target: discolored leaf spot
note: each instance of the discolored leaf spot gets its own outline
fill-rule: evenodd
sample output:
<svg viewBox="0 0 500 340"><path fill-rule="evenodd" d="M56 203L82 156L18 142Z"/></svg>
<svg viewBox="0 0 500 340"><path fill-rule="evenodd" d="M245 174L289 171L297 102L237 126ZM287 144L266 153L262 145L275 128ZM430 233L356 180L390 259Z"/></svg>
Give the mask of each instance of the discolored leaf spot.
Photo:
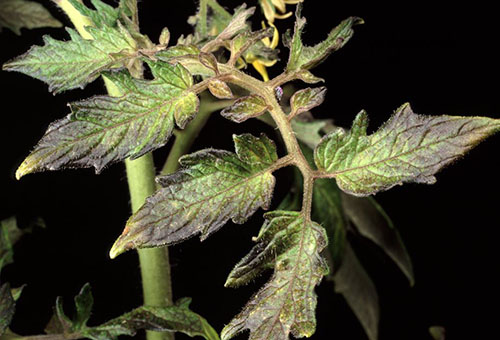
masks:
<svg viewBox="0 0 500 340"><path fill-rule="evenodd" d="M275 182L272 165L278 160L274 144L265 136L255 137L250 135L235 136L236 154L226 151L207 149L180 158L182 169L172 175L156 178L162 188L149 198L145 204L129 219L123 233L114 244L110 252L112 258L129 249L155 246L176 243L200 233L202 241L222 226L230 219L239 224L243 223L261 206L264 210L269 207Z"/></svg>
<svg viewBox="0 0 500 340"><path fill-rule="evenodd" d="M406 182L413 182L431 184L436 181L434 174L463 155L484 139L500 130L500 120L484 117L425 116L414 114L409 105L405 104L376 132L368 136L366 132L368 121L365 111L358 114L349 133L339 129L325 136L315 150L315 162L319 169L328 173L335 177L339 186L343 191L358 196L367 196Z"/></svg>
<svg viewBox="0 0 500 340"><path fill-rule="evenodd" d="M250 330L250 340L263 339L288 340L290 332L295 338L310 337L315 331L316 321L315 317L316 299L314 288L328 272L328 267L320 253L327 245L327 237L324 229L319 225L304 218L300 212L274 211L265 215L266 221L256 239L257 245L236 266L231 272L226 282L225 286L237 286L246 283L268 268L274 267L274 274L259 292L254 295L243 309L221 332L221 339L227 340L246 329Z"/></svg>
<svg viewBox="0 0 500 340"><path fill-rule="evenodd" d="M230 47L231 55L230 59L232 63L236 62L240 56L242 56L248 50L255 45L260 45L259 48L261 51L264 47L261 44L261 40L265 38L272 37L274 32L274 27L269 27L258 31L246 31L241 33L231 40Z"/></svg>
<svg viewBox="0 0 500 340"><path fill-rule="evenodd" d="M397 264L400 269L406 276L410 282L410 286L414 284L414 274L411 260L399 233L388 216L379 204L371 197L367 197L361 198L342 193L342 204L346 215L356 228L361 235L371 240L385 251L390 258Z"/></svg>
<svg viewBox="0 0 500 340"><path fill-rule="evenodd" d="M240 123L247 120L247 119L259 116L265 113L268 109L267 105L264 98L258 95L253 94L248 96L240 98L234 102L234 104L228 107L221 111L222 116L235 122Z"/></svg>
<svg viewBox="0 0 500 340"><path fill-rule="evenodd" d="M211 94L217 98L220 99L229 99L233 98L233 94L231 90L228 85L224 82L217 79L211 79L208 84L208 88Z"/></svg>
<svg viewBox="0 0 500 340"><path fill-rule="evenodd" d="M363 327L369 340L378 340L378 328L380 316L379 303L378 295L375 286L357 258L349 243L347 241L345 244L342 264L334 275L335 291L343 295L347 303L358 319Z"/></svg>
<svg viewBox="0 0 500 340"><path fill-rule="evenodd" d="M326 87L319 87L317 88L308 88L295 92L292 96L290 100L291 111L289 115L289 119L304 112L311 110L313 108L322 104L324 100L326 92Z"/></svg>
<svg viewBox="0 0 500 340"><path fill-rule="evenodd" d="M120 92L125 94L121 97L99 96L71 104L72 113L67 117L52 123L32 153L25 159L16 172L16 177L19 178L26 174L40 171L66 168L95 167L97 174L108 164L130 158L134 159L165 144L172 133L174 126L174 119L182 129L195 114L198 108L198 98L190 89L193 85L193 78L181 64L173 65L163 62L149 63L155 79L150 81L133 79L126 71L106 73L106 77L115 84Z"/></svg>
<svg viewBox="0 0 500 340"><path fill-rule="evenodd" d="M315 84L320 82L324 82L326 81L322 78L317 77L307 70L302 70L296 73L297 78L308 84Z"/></svg>
<svg viewBox="0 0 500 340"><path fill-rule="evenodd" d="M173 58L185 56L190 55L196 55L196 56L200 54L200 51L196 46L192 45L175 45L164 50L160 51L155 54L155 57L163 61L168 62Z"/></svg>
<svg viewBox="0 0 500 340"><path fill-rule="evenodd" d="M296 19L293 36L289 42L290 54L286 69L287 72L292 72L310 69L316 66L325 60L331 53L336 51L344 46L354 33L352 27L358 24L362 24L363 20L357 17L351 17L343 21L331 31L325 40L311 47L303 45L302 38L302 34L307 20L301 16L302 5L299 3L296 10Z"/></svg>
<svg viewBox="0 0 500 340"><path fill-rule="evenodd" d="M59 21L52 16L49 11L40 4L34 1L16 0L2 0L0 3L0 33L3 27L8 28L18 35L22 34L20 29L25 28L30 29L44 27L60 27L63 25Z"/></svg>

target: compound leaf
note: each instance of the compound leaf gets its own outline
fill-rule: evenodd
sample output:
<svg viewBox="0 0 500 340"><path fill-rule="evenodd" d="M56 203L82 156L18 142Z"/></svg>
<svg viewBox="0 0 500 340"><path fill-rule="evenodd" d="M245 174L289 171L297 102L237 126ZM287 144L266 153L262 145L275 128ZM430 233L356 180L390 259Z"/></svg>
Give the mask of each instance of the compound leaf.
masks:
<svg viewBox="0 0 500 340"><path fill-rule="evenodd" d="M129 157L134 159L165 144L172 133L175 121L182 129L198 110L199 99L196 94L189 89L193 86L193 78L183 66L158 62L149 64L156 79L150 81L133 79L126 71L106 73L106 77L112 81L124 95L120 97L98 96L71 104L72 113L66 117L51 124L45 134L32 152L24 161L16 172L17 179L28 173L46 170L54 170L69 167L95 167L97 174L109 163L120 161Z"/></svg>
<svg viewBox="0 0 500 340"><path fill-rule="evenodd" d="M123 233L114 244L110 252L112 258L131 248L149 247L175 243L200 233L202 240L217 230L230 219L239 224L243 223L260 207L267 209L270 204L275 181L272 171L277 158L276 150L273 142L264 135L257 137L247 134L233 137L236 147L236 154L228 151L206 149L180 158L181 170L171 175L157 178L162 188L149 198L143 207L130 218Z"/></svg>
<svg viewBox="0 0 500 340"><path fill-rule="evenodd" d="M8 28L18 35L21 35L21 28L28 28L28 29L44 27L61 27L62 25L59 21L52 16L48 10L44 8L41 4L33 1L19 0L2 0L0 3L0 31L4 27Z"/></svg>
<svg viewBox="0 0 500 340"><path fill-rule="evenodd" d="M409 105L405 104L376 132L368 136L366 132L368 121L366 113L362 112L357 116L350 131L346 133L340 128L324 137L315 150L315 162L319 169L328 173L335 177L339 186L343 191L358 196L367 196L405 182L412 182L432 184L436 181L434 174L447 165L456 160L484 139L500 129L500 120L484 117L427 116L414 114Z"/></svg>
<svg viewBox="0 0 500 340"><path fill-rule="evenodd" d="M359 320L370 340L378 340L378 326L380 317L379 302L377 291L372 281L357 258L348 241L345 244L342 264L333 277L335 285L335 291L343 295L351 309Z"/></svg>
<svg viewBox="0 0 500 340"><path fill-rule="evenodd" d="M274 274L266 285L251 298L240 314L235 317L222 331L221 338L227 340L246 329L250 330L250 340L262 339L287 340L291 332L294 337L309 337L314 333L316 324L315 311L317 301L314 288L328 272L328 267L320 253L327 245L327 237L324 229L319 225L306 219L300 212L274 211L265 215L266 221L257 238L258 243L245 258L241 260L231 272L225 286L237 286L246 282L267 268L274 267Z"/></svg>
<svg viewBox="0 0 500 340"><path fill-rule="evenodd" d="M3 65L4 70L20 72L45 82L49 85L49 91L56 93L67 90L83 87L97 78L102 70L123 66L126 61L135 56L136 45L132 38L125 28L119 24L116 27L117 11L113 8L99 1L94 0L93 4L100 11L90 10L78 1L71 1L72 5L84 15L92 19L96 27L88 26L84 27L91 39L84 39L75 30L67 28L71 41L59 41L44 35L44 46L34 46L26 53Z"/></svg>
<svg viewBox="0 0 500 340"><path fill-rule="evenodd" d="M353 35L353 25L362 24L363 20L357 17L350 17L342 22L330 32L326 39L312 47L303 45L301 36L307 20L301 16L302 5L299 3L296 10L296 19L293 37L291 39L288 44L290 49L290 54L286 70L288 72L298 71L302 69L311 69L322 62L333 52L342 48Z"/></svg>
<svg viewBox="0 0 500 340"><path fill-rule="evenodd" d="M371 197L366 197L360 198L342 193L342 205L346 215L356 228L361 235L371 240L385 251L390 258L396 263L402 272L406 275L412 287L414 283L414 274L411 260L399 233L388 216L379 204Z"/></svg>

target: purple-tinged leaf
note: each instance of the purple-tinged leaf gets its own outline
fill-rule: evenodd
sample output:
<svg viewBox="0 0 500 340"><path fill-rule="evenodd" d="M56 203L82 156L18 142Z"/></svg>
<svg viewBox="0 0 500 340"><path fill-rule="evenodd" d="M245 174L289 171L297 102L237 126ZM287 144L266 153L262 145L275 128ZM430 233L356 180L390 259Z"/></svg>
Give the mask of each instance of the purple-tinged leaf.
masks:
<svg viewBox="0 0 500 340"><path fill-rule="evenodd" d="M173 174L156 179L163 188L148 198L146 203L130 218L122 234L115 243L109 253L112 258L129 249L134 248L150 247L176 243L200 233L202 241L221 227L231 218L235 223L242 224L261 206L264 210L269 207L276 178L272 175L273 165L277 159L274 143L265 136L255 137L247 134L240 136L233 136L236 147L236 154L227 151L208 149L181 157L180 162L182 169Z"/></svg>
<svg viewBox="0 0 500 340"><path fill-rule="evenodd" d="M240 98L234 102L234 104L229 107L225 108L221 113L222 116L235 122L240 123L247 120L247 119L259 116L265 113L268 109L267 105L264 98L258 95L253 94L248 96Z"/></svg>
<svg viewBox="0 0 500 340"><path fill-rule="evenodd" d="M436 180L434 174L463 155L484 139L500 130L500 120L484 117L425 116L414 114L409 105L405 104L378 130L371 135L367 135L368 118L365 112L358 114L349 133L339 129L325 136L315 150L315 161L318 168L336 178L338 186L344 191L357 196L368 196L406 182L433 184Z"/></svg>

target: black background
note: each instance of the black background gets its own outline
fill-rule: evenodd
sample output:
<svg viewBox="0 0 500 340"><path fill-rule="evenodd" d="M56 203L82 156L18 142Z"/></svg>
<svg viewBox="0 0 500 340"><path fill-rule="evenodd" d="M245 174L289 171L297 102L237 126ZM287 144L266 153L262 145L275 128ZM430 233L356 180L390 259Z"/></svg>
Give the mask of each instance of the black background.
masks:
<svg viewBox="0 0 500 340"><path fill-rule="evenodd" d="M0 134L1 162L1 194L0 219L16 214L22 223L40 215L48 226L24 238L16 247L15 264L4 268L1 279L15 285L28 284L18 305L12 329L22 334L40 334L50 315L56 295L65 296L68 309L73 296L86 281L92 284L96 306L91 324L103 322L141 304L137 257L132 251L112 261L106 255L129 215L129 201L123 164L115 164L96 177L90 169L33 174L17 182L13 175L18 165L40 138L50 122L69 113L66 103L105 91L99 80L85 88L53 96L43 83L20 74L0 72L1 128ZM371 118L371 129L378 127L401 103L410 102L415 112L423 114L482 115L499 118L500 106L498 101L499 57L497 46L500 42L495 6L476 1L467 5L456 2L402 2L395 6L381 2L367 7L356 1L338 2L306 0L303 13L308 20L304 41L311 45L321 40L334 25L352 14L364 18L366 24L358 27L352 40L313 72L327 80L328 96L324 104L312 112L319 118L334 118L338 125L348 126L357 112L366 108ZM392 218L405 240L415 268L416 285L411 289L404 277L387 257L368 241L357 239L354 243L380 294L381 312L380 339L431 339L426 329L433 324L447 327L449 339L477 339L496 334L498 302L498 217L499 168L496 161L499 140L497 136L483 143L463 160L439 173L437 184L430 186L409 184L375 196ZM245 226L230 224L201 244L197 237L170 248L175 298L193 296L192 309L206 317L218 331L230 320L268 276L237 290L222 288L230 269L252 246L251 237L256 235L262 222L261 214L257 213ZM332 284L324 281L318 289L318 327L313 339L365 339L362 330L340 296L334 296ZM197 7L190 1L162 1L144 0L140 4L142 30L156 40L163 26L169 26L174 41L179 35L191 31L186 19ZM232 150L231 133L272 131L257 122L236 125L214 114L193 148L213 147ZM61 29L24 30L21 38L6 30L0 34L1 63L22 53L34 44L42 44L42 33L66 40L67 34ZM287 189L287 171L279 171L275 205ZM164 158L170 145L156 152L157 161ZM279 28L290 27L293 19L277 22ZM232 8L239 1L219 1ZM283 49L280 55L285 62L288 54ZM52 8L57 18L65 19Z"/></svg>

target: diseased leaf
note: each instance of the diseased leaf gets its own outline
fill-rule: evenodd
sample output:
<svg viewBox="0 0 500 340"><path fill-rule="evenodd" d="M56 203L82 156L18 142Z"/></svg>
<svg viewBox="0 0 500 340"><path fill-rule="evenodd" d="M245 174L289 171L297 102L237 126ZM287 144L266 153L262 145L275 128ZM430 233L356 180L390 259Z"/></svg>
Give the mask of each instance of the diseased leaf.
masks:
<svg viewBox="0 0 500 340"><path fill-rule="evenodd" d="M294 117L299 114L310 110L313 108L322 104L324 100L326 92L326 87L324 87L310 88L303 89L298 91L293 94L290 100L291 111L288 117Z"/></svg>
<svg viewBox="0 0 500 340"><path fill-rule="evenodd" d="M90 328L85 332L86 336L95 340L107 340L116 339L117 336L122 335L134 336L137 330L144 329L163 332L167 331L171 331L181 332L192 337L200 336L208 340L219 340L218 334L208 323L204 318L189 309L190 298L185 298L178 301L175 306L163 307L144 306L136 309L119 317L109 321L99 326Z"/></svg>
<svg viewBox="0 0 500 340"><path fill-rule="evenodd" d="M126 71L106 73L106 77L113 82L124 95L120 97L98 96L71 104L72 113L66 117L51 124L45 134L32 152L24 161L16 172L17 179L28 173L65 168L86 167L95 167L97 174L108 164L129 158L134 159L165 144L172 133L175 119L178 126L182 128L193 118L198 109L199 100L196 94L192 92L193 78L186 69L179 64L173 65L161 62L149 63L155 79L150 81L133 79Z"/></svg>
<svg viewBox="0 0 500 340"><path fill-rule="evenodd" d="M208 84L208 88L211 94L217 98L220 99L229 99L233 98L233 94L229 86L224 82L217 79L211 79Z"/></svg>
<svg viewBox="0 0 500 340"><path fill-rule="evenodd" d="M268 38L272 37L274 32L274 27L269 27L255 32L250 31L246 31L239 34L233 39L231 40L230 47L231 55L230 59L232 62L236 62L240 56L244 54L253 46L257 44L260 45L258 50L267 52L264 54L272 53L273 56L277 51L266 47L264 44L261 44L261 40L267 37ZM252 51L254 55L256 51ZM269 50L274 52L267 51Z"/></svg>
<svg viewBox="0 0 500 340"><path fill-rule="evenodd" d="M302 4L298 3L296 11L296 19L293 37L291 39L288 44L290 49L290 54L286 70L288 72L297 71L303 69L307 70L316 66L322 62L333 52L338 50L343 47L352 36L353 32L352 27L358 24L362 24L363 20L357 17L350 17L342 22L330 32L326 39L312 47L303 45L301 36L306 22L305 18L301 17Z"/></svg>
<svg viewBox="0 0 500 340"><path fill-rule="evenodd" d="M315 317L316 299L314 288L328 272L328 267L320 253L327 245L327 237L324 229L314 222L306 220L300 212L275 211L265 214L267 220L256 239L258 243L245 258L241 260L231 272L225 286L238 286L247 282L268 268L274 267L274 273L270 280L259 292L254 295L240 313L222 330L221 339L227 340L246 329L250 330L250 340L262 339L287 340L291 332L294 337L310 337L315 331L316 321Z"/></svg>
<svg viewBox="0 0 500 340"><path fill-rule="evenodd" d="M326 81L322 78L317 77L307 70L301 70L296 74L297 78L308 84L315 84L320 82L324 82Z"/></svg>
<svg viewBox="0 0 500 340"><path fill-rule="evenodd" d="M235 13L225 28L221 31L217 37L217 39L222 41L230 39L248 27L247 23L247 19L255 13L255 7L246 8L246 4L244 4L239 7L235 9Z"/></svg>
<svg viewBox="0 0 500 340"><path fill-rule="evenodd" d="M80 338L87 338L97 340L113 340L122 335L134 336L138 330L144 329L148 330L159 331L181 332L191 336L201 336L208 340L218 340L219 338L215 331L204 318L189 309L191 298L182 298L173 306L163 307L143 306L135 309L130 312L97 326L88 326L87 322L90 316L93 302L90 285L86 284L75 298L75 302L76 316L72 319L68 318L65 314L62 307L62 298L58 297L56 301L55 312L45 330L47 334L53 334L76 335Z"/></svg>
<svg viewBox="0 0 500 340"><path fill-rule="evenodd" d="M264 98L260 96L255 94L251 94L251 95L239 98L230 106L221 111L222 116L235 122L240 123L250 118L256 117L261 115L265 113L268 109L267 105Z"/></svg>
<svg viewBox="0 0 500 340"><path fill-rule="evenodd" d="M378 296L376 289L372 281L357 258L349 243L347 241L345 244L342 264L333 277L335 285L335 291L343 295L351 309L359 320L370 340L378 340L378 327L380 315Z"/></svg>
<svg viewBox="0 0 500 340"><path fill-rule="evenodd" d="M11 286L7 283L0 286L0 337L4 333L7 328L12 320L15 310L15 302L12 296L10 287Z"/></svg>
<svg viewBox="0 0 500 340"><path fill-rule="evenodd" d="M22 285L22 286L14 288L11 289L11 294L14 300L15 301L19 300L22 294L22 292L24 289L26 285Z"/></svg>
<svg viewBox="0 0 500 340"><path fill-rule="evenodd" d="M192 45L177 45L158 52L154 56L160 60L167 62L171 61L172 58L181 57L189 55L196 55L196 56L200 54L200 51L196 46Z"/></svg>
<svg viewBox="0 0 500 340"><path fill-rule="evenodd" d="M51 15L49 11L40 4L34 1L18 0L0 0L0 33L3 27L8 28L18 35L21 35L21 28L26 28L30 29L44 27L62 27L61 23Z"/></svg>
<svg viewBox="0 0 500 340"><path fill-rule="evenodd" d="M215 57L212 53L208 53L202 52L198 55L198 57L200 61L205 67L209 68L217 75L219 74L218 65L217 59Z"/></svg>
<svg viewBox="0 0 500 340"><path fill-rule="evenodd" d="M122 234L115 243L110 252L111 259L129 249L155 246L176 243L200 233L202 241L216 231L230 219L241 225L261 206L264 210L269 207L275 182L271 167L278 160L274 143L264 135L257 137L246 134L233 137L236 147L236 154L227 151L208 149L184 156L179 161L182 167L180 171L157 179L162 188L149 198L143 207L130 218Z"/></svg>
<svg viewBox="0 0 500 340"><path fill-rule="evenodd" d="M387 254L398 266L407 277L413 287L414 281L414 274L411 260L398 231L394 226L392 222L380 205L371 197L361 198L356 197L342 193L342 204L346 215L356 228L361 235L371 240L383 249Z"/></svg>
<svg viewBox="0 0 500 340"><path fill-rule="evenodd" d="M121 13L120 12L124 10L123 6L118 7L120 8L115 8L107 4L100 0L90 0L90 2L95 9L94 10L86 6L82 1L78 0L68 0L69 3L81 14L86 17L89 18L94 25L99 28L105 26L114 27ZM54 0L57 2L60 0Z"/></svg>
<svg viewBox="0 0 500 340"><path fill-rule="evenodd" d="M126 29L122 25L115 26L117 15L117 11L111 7L99 1L92 2L101 12L90 10L78 1L72 1L73 5L83 14L91 18L96 27L86 26L86 30L92 39L84 39L73 29L67 28L71 41L59 41L47 36L43 37L45 45L32 47L28 52L3 65L3 70L20 72L45 82L49 85L49 90L58 93L67 90L83 87L97 78L103 70L124 66L129 59L135 57L136 47L134 41Z"/></svg>
<svg viewBox="0 0 500 340"><path fill-rule="evenodd" d="M358 196L367 196L405 182L412 182L432 184L436 181L434 174L447 165L456 160L484 139L500 129L500 120L484 117L425 116L414 114L409 105L405 104L378 130L368 137L366 133L368 121L366 113L362 112L356 117L351 130L347 133L339 129L325 136L315 150L315 160L317 167L335 177L339 186L343 191Z"/></svg>

